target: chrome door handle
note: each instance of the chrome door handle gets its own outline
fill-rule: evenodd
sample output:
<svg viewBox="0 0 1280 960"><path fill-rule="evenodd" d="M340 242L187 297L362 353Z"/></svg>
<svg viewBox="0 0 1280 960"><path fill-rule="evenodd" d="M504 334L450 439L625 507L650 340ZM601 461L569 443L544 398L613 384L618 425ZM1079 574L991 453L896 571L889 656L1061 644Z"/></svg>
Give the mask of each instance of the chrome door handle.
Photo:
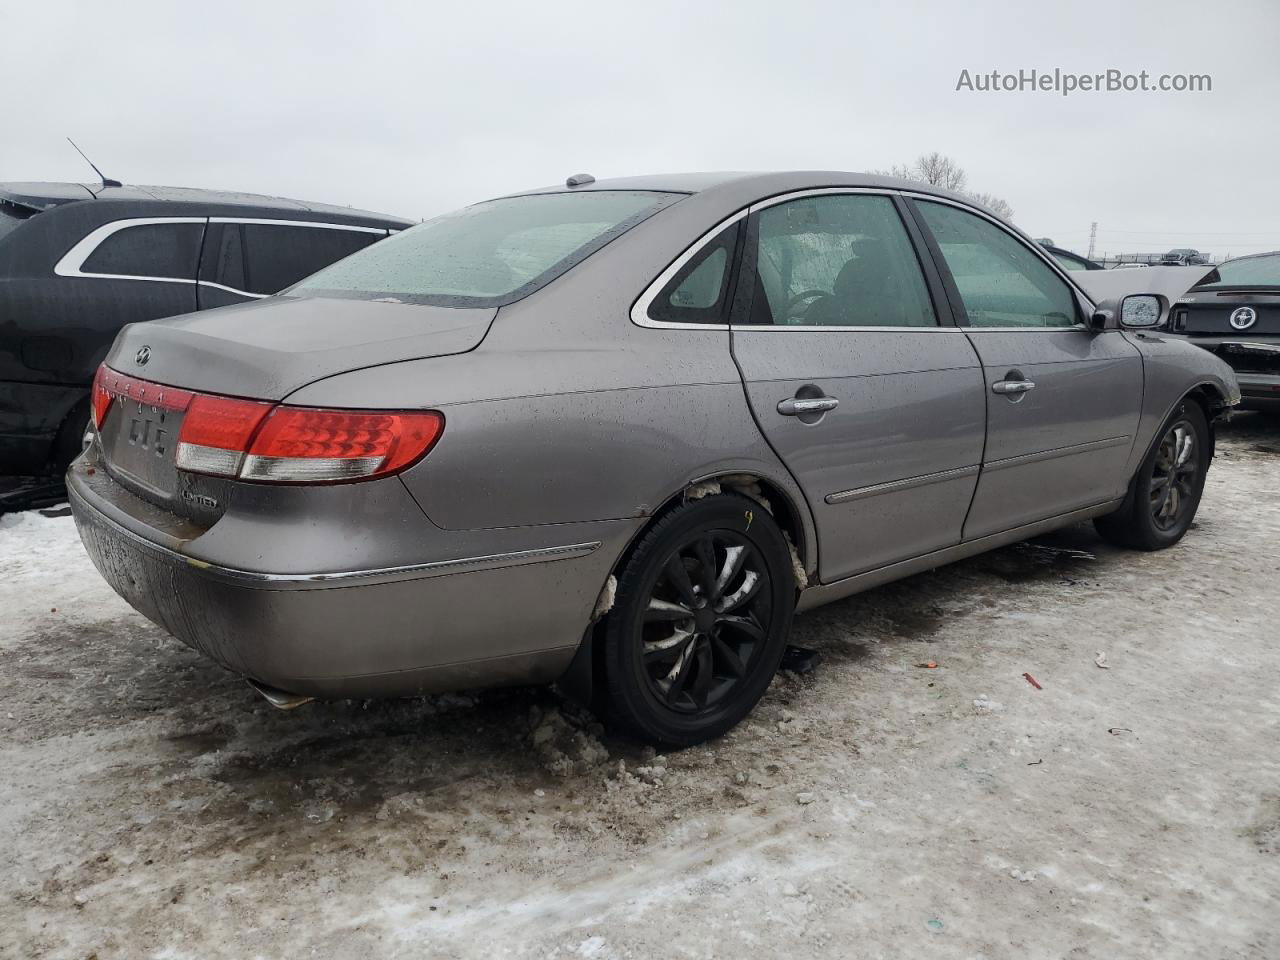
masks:
<svg viewBox="0 0 1280 960"><path fill-rule="evenodd" d="M1027 393L1035 388L1035 382L1028 380L1002 380L992 384L992 391L997 394L1006 395L1014 395Z"/></svg>
<svg viewBox="0 0 1280 960"><path fill-rule="evenodd" d="M835 409L839 403L837 398L826 396L814 398L788 398L779 402L777 406L777 412L785 416L799 416L807 414L822 413Z"/></svg>

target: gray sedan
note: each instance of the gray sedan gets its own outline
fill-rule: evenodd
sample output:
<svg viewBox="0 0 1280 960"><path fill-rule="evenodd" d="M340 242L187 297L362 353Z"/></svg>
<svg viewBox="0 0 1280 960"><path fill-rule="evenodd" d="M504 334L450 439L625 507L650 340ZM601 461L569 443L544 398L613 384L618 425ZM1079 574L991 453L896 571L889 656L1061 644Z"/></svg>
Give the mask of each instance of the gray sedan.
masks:
<svg viewBox="0 0 1280 960"><path fill-rule="evenodd" d="M1159 294L1097 304L1028 237L963 198L912 183L857 174L675 175L595 183L588 175L441 216L340 261L279 295L253 303L124 328L96 379L93 441L67 475L80 535L99 570L125 599L154 622L288 707L310 697L403 696L450 688L561 681L639 737L664 745L688 745L723 733L751 710L780 664L793 612L1088 518L1106 539L1145 551L1174 545L1191 526L1213 451L1212 423L1240 399L1231 368L1207 352L1155 333L1169 309Z"/></svg>

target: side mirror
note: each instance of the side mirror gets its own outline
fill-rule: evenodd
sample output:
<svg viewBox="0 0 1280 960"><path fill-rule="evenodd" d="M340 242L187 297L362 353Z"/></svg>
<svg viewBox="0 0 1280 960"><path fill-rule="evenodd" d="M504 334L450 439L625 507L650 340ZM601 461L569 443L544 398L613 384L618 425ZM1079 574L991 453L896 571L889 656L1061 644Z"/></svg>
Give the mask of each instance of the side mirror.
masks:
<svg viewBox="0 0 1280 960"><path fill-rule="evenodd" d="M1160 325L1164 311L1163 298L1153 294L1129 295L1122 300L1120 314L1120 326L1126 329L1150 329Z"/></svg>

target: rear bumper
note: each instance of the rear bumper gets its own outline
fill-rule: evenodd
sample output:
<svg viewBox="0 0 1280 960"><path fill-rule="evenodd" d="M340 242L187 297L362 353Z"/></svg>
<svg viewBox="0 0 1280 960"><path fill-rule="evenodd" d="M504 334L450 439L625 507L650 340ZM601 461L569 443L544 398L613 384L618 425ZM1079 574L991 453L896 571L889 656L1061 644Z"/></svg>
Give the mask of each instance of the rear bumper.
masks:
<svg viewBox="0 0 1280 960"><path fill-rule="evenodd" d="M232 671L288 692L325 698L407 696L452 689L554 681L565 671L585 632L595 602L615 557L630 534L630 523L613 522L540 528L542 536L556 541L541 548L493 551L415 564L313 573L272 573L212 563L198 557L199 538L175 542L158 529L149 536L144 507L100 470L89 474L82 459L67 474L68 493L81 538L98 571L128 603L173 636ZM488 531L495 542L514 539L509 531Z"/></svg>
<svg viewBox="0 0 1280 960"><path fill-rule="evenodd" d="M1187 341L1212 352L1230 366L1235 373L1242 394L1241 409L1274 409L1280 406L1280 338L1267 335L1247 338L1242 336L1181 336ZM1266 372L1274 369L1279 372Z"/></svg>
<svg viewBox="0 0 1280 960"><path fill-rule="evenodd" d="M1280 375L1270 375L1250 373L1237 373L1237 378L1240 386L1242 397L1241 407L1247 409L1280 409Z"/></svg>

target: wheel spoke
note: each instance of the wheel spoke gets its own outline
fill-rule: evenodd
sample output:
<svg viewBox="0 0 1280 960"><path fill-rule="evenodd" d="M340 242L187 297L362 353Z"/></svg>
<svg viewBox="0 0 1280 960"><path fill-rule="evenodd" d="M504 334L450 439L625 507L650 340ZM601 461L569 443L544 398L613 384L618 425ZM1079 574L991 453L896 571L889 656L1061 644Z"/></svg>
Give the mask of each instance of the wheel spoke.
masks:
<svg viewBox="0 0 1280 960"><path fill-rule="evenodd" d="M644 642L644 655L646 659L656 658L660 654L667 654L679 648L681 644L685 643L694 636L694 631L690 629L682 629L677 627L670 636L661 640ZM659 659L666 659L665 655Z"/></svg>
<svg viewBox="0 0 1280 960"><path fill-rule="evenodd" d="M737 653L721 636L714 636L712 642L717 660L732 673L735 678L743 678L746 672L745 667Z"/></svg>
<svg viewBox="0 0 1280 960"><path fill-rule="evenodd" d="M727 613L739 607L755 595L763 582L763 577L754 570L748 570L745 574L741 585L734 593L723 597L717 605L717 611L721 613Z"/></svg>
<svg viewBox="0 0 1280 960"><path fill-rule="evenodd" d="M715 599L714 590L715 585L716 567L714 545L709 535L697 541L694 547L698 562L697 576L704 596L709 600Z"/></svg>
<svg viewBox="0 0 1280 960"><path fill-rule="evenodd" d="M740 571L746 556L747 550L745 546L730 546L725 548L725 561L717 577L714 587L713 598L718 599L722 597L729 585Z"/></svg>
<svg viewBox="0 0 1280 960"><path fill-rule="evenodd" d="M664 568L668 579L686 605L692 607L696 602L697 598L682 556L678 550L668 561Z"/></svg>
<svg viewBox="0 0 1280 960"><path fill-rule="evenodd" d="M677 621L690 619L694 616L693 611L684 605L663 600L652 596L646 609L644 617L646 622L661 621Z"/></svg>
<svg viewBox="0 0 1280 960"><path fill-rule="evenodd" d="M691 659L693 677L688 689L689 694L695 705L700 708L706 706L713 678L712 655L709 643L704 641L696 645L696 649Z"/></svg>
<svg viewBox="0 0 1280 960"><path fill-rule="evenodd" d="M717 624L723 627L730 627L746 634L754 640L763 641L765 637L764 631L754 620L744 616L726 615L717 618Z"/></svg>
<svg viewBox="0 0 1280 960"><path fill-rule="evenodd" d="M1180 427L1176 428L1175 453L1174 465L1181 468L1190 458L1194 448L1194 440L1191 433Z"/></svg>
<svg viewBox="0 0 1280 960"><path fill-rule="evenodd" d="M666 695L671 702L677 699L684 690L689 678L693 661L691 654L694 647L693 643L684 647L676 663L666 677Z"/></svg>

